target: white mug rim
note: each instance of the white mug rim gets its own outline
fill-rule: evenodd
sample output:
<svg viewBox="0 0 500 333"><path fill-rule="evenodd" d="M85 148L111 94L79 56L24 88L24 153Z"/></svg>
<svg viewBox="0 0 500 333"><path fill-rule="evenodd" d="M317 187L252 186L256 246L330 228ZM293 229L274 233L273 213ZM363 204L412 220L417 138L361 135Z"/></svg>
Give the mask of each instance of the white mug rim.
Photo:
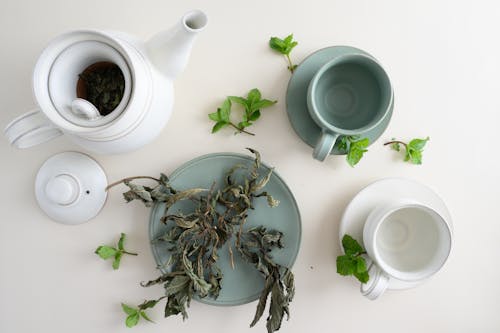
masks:
<svg viewBox="0 0 500 333"><path fill-rule="evenodd" d="M373 245L369 254L379 267L389 276L398 280L412 282L426 279L438 272L445 264L451 252L453 234L449 223L440 213L428 206L420 203L412 202L414 203L399 203L384 209L386 209L381 216L377 219L375 227L371 233L371 237ZM439 264L432 267L428 267L424 270L418 271L425 274L412 273L399 270L392 267L383 260L377 248L375 241L377 234L381 226L388 216L399 210L405 209L406 208L416 208L421 209L438 217L438 220L446 226L447 249L446 254L439 263Z"/></svg>

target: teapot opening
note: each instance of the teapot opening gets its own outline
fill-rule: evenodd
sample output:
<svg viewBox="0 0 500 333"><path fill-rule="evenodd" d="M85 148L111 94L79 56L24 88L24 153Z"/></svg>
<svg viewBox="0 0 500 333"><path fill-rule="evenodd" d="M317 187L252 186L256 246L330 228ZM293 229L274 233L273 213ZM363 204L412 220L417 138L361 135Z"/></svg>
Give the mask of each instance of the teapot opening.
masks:
<svg viewBox="0 0 500 333"><path fill-rule="evenodd" d="M64 118L74 124L85 127L97 127L109 123L118 117L128 105L132 89L132 74L126 61L120 53L110 45L99 41L84 41L73 43L60 53L52 65L49 75L49 94L52 102L58 113ZM118 89L120 95L117 101L110 101L110 97L117 98L116 94L100 95L98 91L101 87L88 87L90 74L109 72L121 78ZM76 103L79 107L75 108L75 101L81 99L86 100L95 106ZM87 82L83 77L87 76ZM110 90L116 90L112 86Z"/></svg>
<svg viewBox="0 0 500 333"><path fill-rule="evenodd" d="M76 93L77 97L88 101L94 105L100 116L105 116L113 112L120 103L123 97L125 85L124 75L119 66L111 62L105 61L100 61L87 67L79 76L76 87Z"/></svg>

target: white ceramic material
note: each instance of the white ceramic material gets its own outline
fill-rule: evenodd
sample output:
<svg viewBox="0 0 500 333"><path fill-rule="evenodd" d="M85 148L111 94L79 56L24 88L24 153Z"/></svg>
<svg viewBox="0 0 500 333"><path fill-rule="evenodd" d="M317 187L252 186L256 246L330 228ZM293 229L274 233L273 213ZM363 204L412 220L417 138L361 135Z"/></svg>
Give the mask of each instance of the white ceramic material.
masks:
<svg viewBox="0 0 500 333"><path fill-rule="evenodd" d="M186 66L195 36L204 29L207 23L207 16L198 9L185 14L177 25L167 31L160 33L147 42L142 42L123 33L111 31L87 30L72 31L59 36L50 42L37 61L33 75L33 88L35 99L39 108L14 119L5 129L5 134L11 144L18 148L27 148L49 140L64 133L75 142L89 151L106 154L119 153L134 150L153 140L159 133L169 119L174 102L173 87L173 80ZM111 62L120 67L125 79L124 95L119 105L109 114L105 116L96 113L95 107L76 98L76 87L79 74L90 65L103 61Z"/></svg>
<svg viewBox="0 0 500 333"><path fill-rule="evenodd" d="M445 263L450 253L452 241L452 232L447 220L431 207L407 199L403 200L396 200L392 203L378 206L369 214L363 229L363 241L369 257L374 261L371 268L372 272L368 286L362 285L362 294L371 299L376 299L385 291L391 279L410 282L417 282L428 278L437 272Z"/></svg>
<svg viewBox="0 0 500 333"><path fill-rule="evenodd" d="M107 185L107 179L105 173L96 161L84 154L73 152L64 152L51 157L42 165L37 174L35 184L35 195L40 207L49 217L57 222L65 224L79 224L88 221L99 213L105 202L107 195L105 189Z"/></svg>
<svg viewBox="0 0 500 333"><path fill-rule="evenodd" d="M442 199L431 189L424 185L414 181L400 178L387 178L375 182L368 185L359 192L355 196L347 206L342 216L339 228L339 235L340 241L345 234L349 234L359 242L362 246L366 248L366 244L363 238L363 232L365 224L370 214L378 207L385 207L398 200L406 202L417 202L430 208L446 220L451 232L452 230L452 219L446 206ZM413 281L406 281L395 278L389 279L385 277L377 284L372 284L376 280L372 279L366 284L361 285L361 293L366 294L373 286L374 289L391 290L401 290L414 287L426 281L425 279ZM371 260L367 257L370 270L369 273L371 277L381 273L377 265L372 265ZM387 286L383 286L383 280L386 280ZM372 290L370 292L376 295L376 291Z"/></svg>

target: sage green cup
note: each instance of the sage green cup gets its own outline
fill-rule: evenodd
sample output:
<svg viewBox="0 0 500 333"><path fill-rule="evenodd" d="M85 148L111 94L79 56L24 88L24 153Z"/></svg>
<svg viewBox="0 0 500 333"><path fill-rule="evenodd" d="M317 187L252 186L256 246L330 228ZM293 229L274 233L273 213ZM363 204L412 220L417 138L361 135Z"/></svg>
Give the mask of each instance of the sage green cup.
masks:
<svg viewBox="0 0 500 333"><path fill-rule="evenodd" d="M332 59L320 68L309 84L307 98L308 110L311 117L322 130L321 135L314 149L313 156L316 160L324 161L334 147L335 143L340 136L361 136L365 133L381 125L383 119L389 113L393 98L393 89L388 76L385 71L375 59L369 56L361 54L345 54Z"/></svg>

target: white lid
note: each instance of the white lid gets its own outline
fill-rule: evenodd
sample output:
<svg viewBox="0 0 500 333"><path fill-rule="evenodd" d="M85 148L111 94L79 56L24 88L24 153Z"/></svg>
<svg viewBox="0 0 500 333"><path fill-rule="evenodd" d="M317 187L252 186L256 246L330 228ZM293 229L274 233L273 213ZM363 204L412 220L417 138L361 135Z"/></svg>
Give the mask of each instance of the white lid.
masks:
<svg viewBox="0 0 500 333"><path fill-rule="evenodd" d="M50 158L41 166L36 177L35 186L35 192L36 198L41 209L51 218L57 222L65 224L79 224L87 221L96 216L104 205L107 195L105 189L107 185L107 179L103 170L96 161L86 155L75 152L64 152L55 155Z"/></svg>

